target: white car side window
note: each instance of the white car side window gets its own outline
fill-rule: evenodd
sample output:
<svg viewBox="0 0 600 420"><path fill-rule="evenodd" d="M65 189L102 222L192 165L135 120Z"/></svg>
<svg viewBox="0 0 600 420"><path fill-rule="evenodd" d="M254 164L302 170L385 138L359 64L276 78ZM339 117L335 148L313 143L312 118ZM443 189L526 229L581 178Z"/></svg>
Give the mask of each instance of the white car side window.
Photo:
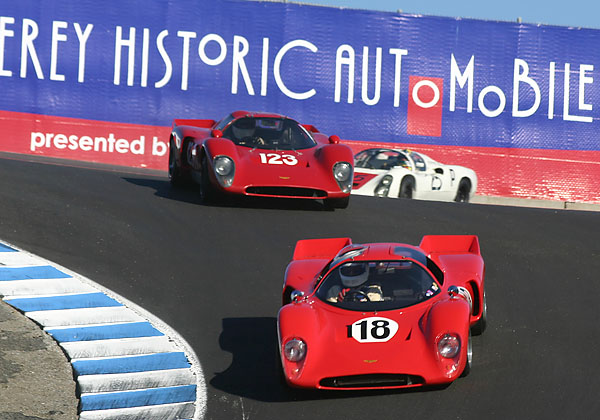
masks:
<svg viewBox="0 0 600 420"><path fill-rule="evenodd" d="M415 170L423 172L427 170L426 164L424 159L417 153L411 151L410 155L414 163Z"/></svg>

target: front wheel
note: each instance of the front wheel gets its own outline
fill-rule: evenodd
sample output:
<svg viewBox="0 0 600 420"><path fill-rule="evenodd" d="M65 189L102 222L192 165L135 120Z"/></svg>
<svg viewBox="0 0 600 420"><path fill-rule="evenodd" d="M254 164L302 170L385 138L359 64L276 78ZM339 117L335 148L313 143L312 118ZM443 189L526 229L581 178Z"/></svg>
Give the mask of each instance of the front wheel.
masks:
<svg viewBox="0 0 600 420"><path fill-rule="evenodd" d="M182 176L180 167L177 161L176 154L174 150L173 144L171 142L169 149L169 155L168 174L171 185L176 186L180 185L182 181Z"/></svg>
<svg viewBox="0 0 600 420"><path fill-rule="evenodd" d="M399 198L403 198L412 199L413 196L414 184L413 178L409 177L406 177L402 180L399 193Z"/></svg>
<svg viewBox="0 0 600 420"><path fill-rule="evenodd" d="M480 319L477 323L473 325L472 330L473 334L476 335L481 335L485 330L487 326L487 309L486 294L484 289L483 295L482 310L482 314Z"/></svg>
<svg viewBox="0 0 600 420"><path fill-rule="evenodd" d="M471 333L470 331L468 336L467 351L467 358L465 366L460 376L462 377L466 377L470 372L472 364L472 344Z"/></svg>
<svg viewBox="0 0 600 420"><path fill-rule="evenodd" d="M350 196L345 196L347 197L339 198L333 198L325 199L324 202L325 206L330 209L343 209L347 208L349 204Z"/></svg>
<svg viewBox="0 0 600 420"><path fill-rule="evenodd" d="M215 193L214 188L209 177L209 171L208 164L206 156L203 156L201 162L201 173L199 191L200 198L203 203L207 203L214 199Z"/></svg>

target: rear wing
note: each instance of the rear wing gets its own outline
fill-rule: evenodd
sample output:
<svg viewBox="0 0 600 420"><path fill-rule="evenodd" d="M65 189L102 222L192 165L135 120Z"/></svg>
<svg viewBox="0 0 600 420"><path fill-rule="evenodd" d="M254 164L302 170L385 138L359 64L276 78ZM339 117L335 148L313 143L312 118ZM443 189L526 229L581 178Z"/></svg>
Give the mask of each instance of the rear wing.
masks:
<svg viewBox="0 0 600 420"><path fill-rule="evenodd" d="M175 119L173 125L173 129L177 126L191 126L201 128L210 128L214 125L216 121L207 119Z"/></svg>
<svg viewBox="0 0 600 420"><path fill-rule="evenodd" d="M346 246L351 244L352 242L350 238L328 238L324 239L315 239L299 240L296 245L293 256L293 260L314 259L330 259L337 255L340 250Z"/></svg>
<svg viewBox="0 0 600 420"><path fill-rule="evenodd" d="M319 131L315 126L308 124L302 124L303 127L307 130L313 133L319 133Z"/></svg>
<svg viewBox="0 0 600 420"><path fill-rule="evenodd" d="M480 255L480 248L478 238L476 235L425 235L422 239L420 246L427 254L471 254Z"/></svg>

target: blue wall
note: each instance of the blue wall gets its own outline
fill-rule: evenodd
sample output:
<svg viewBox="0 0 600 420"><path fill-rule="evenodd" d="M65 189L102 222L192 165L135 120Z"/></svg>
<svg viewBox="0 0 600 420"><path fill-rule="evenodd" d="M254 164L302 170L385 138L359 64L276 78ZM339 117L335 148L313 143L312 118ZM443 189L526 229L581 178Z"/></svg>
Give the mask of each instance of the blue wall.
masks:
<svg viewBox="0 0 600 420"><path fill-rule="evenodd" d="M0 110L126 123L169 126L173 118L219 118L236 109L265 110L283 113L346 139L443 145L582 150L599 150L600 76L600 31L593 30L340 9L269 2L193 0L130 0L118 3L83 0L42 1L3 2L0 8ZM441 132L407 133L408 117L441 126ZM430 83L422 83L416 93L409 90L411 76L434 80L441 86L437 103ZM362 72L366 52L368 77ZM442 107L441 118L435 115L435 105ZM518 103L513 102L518 85ZM410 104L416 113L407 113Z"/></svg>

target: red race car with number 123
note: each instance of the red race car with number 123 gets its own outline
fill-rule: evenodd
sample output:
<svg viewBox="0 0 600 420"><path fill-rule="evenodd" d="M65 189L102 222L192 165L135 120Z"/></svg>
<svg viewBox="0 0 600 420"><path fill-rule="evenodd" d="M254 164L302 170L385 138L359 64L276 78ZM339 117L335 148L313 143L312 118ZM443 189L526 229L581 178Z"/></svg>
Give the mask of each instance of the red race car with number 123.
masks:
<svg viewBox="0 0 600 420"><path fill-rule="evenodd" d="M209 120L174 120L169 143L169 177L172 184L177 184L189 177L200 185L201 198L208 200L222 193L252 196L320 199L330 208L344 208L348 206L353 178L353 156L350 147L339 143L339 136L327 137L311 125L304 125L279 114L236 111L219 121Z"/></svg>
<svg viewBox="0 0 600 420"><path fill-rule="evenodd" d="M402 388L447 384L470 372L472 357L471 333L478 335L485 329L487 308L484 287L484 262L480 253L478 238L472 235L424 235L419 247L398 243L353 244L349 238L317 239L297 241L292 262L287 266L283 291L283 305L278 314L278 334L280 355L285 381L293 387L328 389L369 389Z"/></svg>

